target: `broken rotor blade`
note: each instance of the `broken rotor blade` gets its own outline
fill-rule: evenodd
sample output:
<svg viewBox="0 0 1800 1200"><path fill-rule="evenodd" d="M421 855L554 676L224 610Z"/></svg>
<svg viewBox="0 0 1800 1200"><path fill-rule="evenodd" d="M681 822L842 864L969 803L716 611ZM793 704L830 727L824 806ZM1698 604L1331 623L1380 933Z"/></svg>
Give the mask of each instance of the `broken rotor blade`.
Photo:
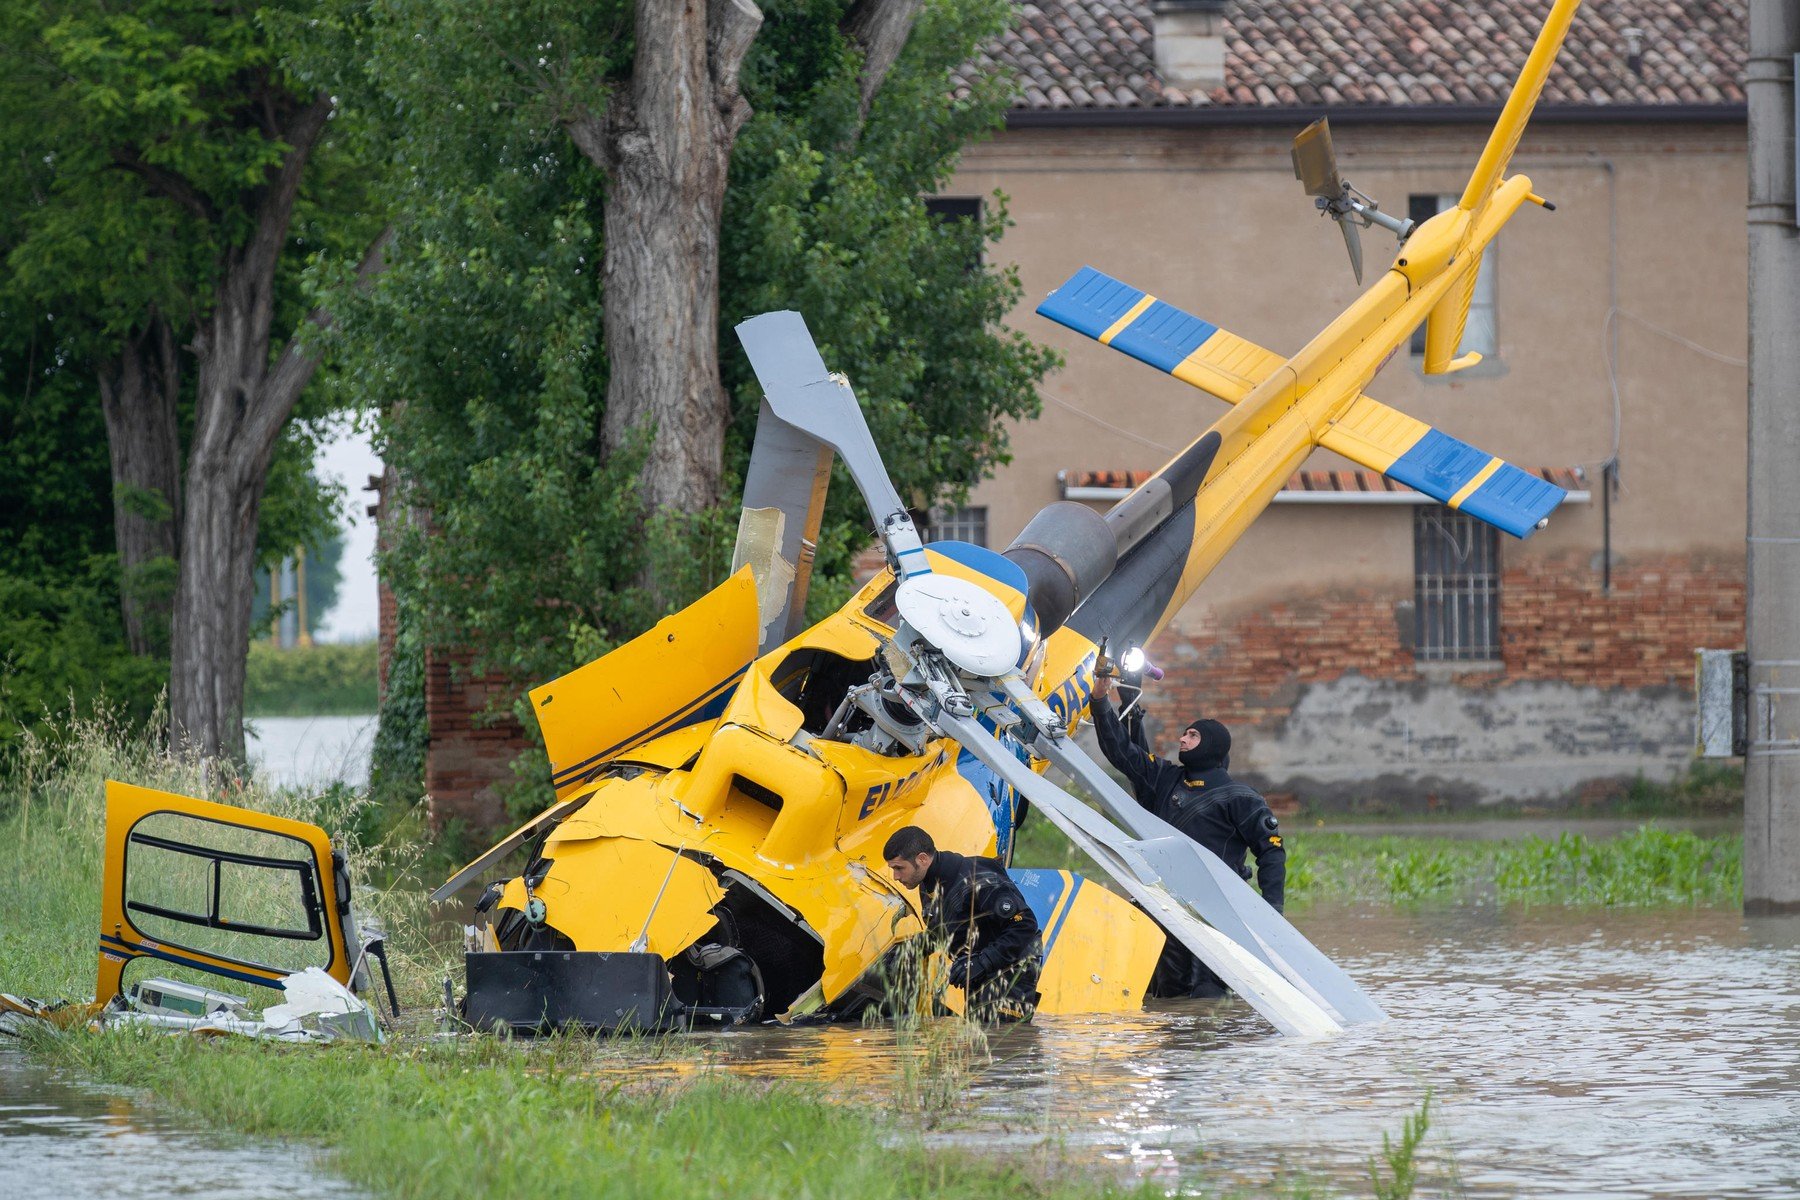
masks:
<svg viewBox="0 0 1800 1200"><path fill-rule="evenodd" d="M1160 876L1167 890L1201 918L1231 938L1349 1024L1387 1020L1384 1010L1346 974L1268 903L1227 863L1133 800L1093 759L1069 738L1043 736L1033 748L1065 774L1094 793L1110 816L1138 840L1133 847Z"/></svg>
<svg viewBox="0 0 1800 1200"><path fill-rule="evenodd" d="M556 824L586 804L592 794L583 794L557 803L526 823L454 874L428 897L432 903L441 903L525 843L542 830Z"/></svg>
<svg viewBox="0 0 1800 1200"><path fill-rule="evenodd" d="M1342 197L1342 182L1338 173L1328 119L1322 118L1313 122L1294 138L1291 150L1295 176L1302 182L1307 194L1335 202Z"/></svg>
<svg viewBox="0 0 1800 1200"><path fill-rule="evenodd" d="M738 324L735 329L771 410L777 418L836 450L863 496L877 529L906 576L927 569L918 533L885 468L854 393L847 381L827 369L801 313L786 310L759 315Z"/></svg>
<svg viewBox="0 0 1800 1200"><path fill-rule="evenodd" d="M939 728L1016 789L1116 881L1167 931L1198 957L1283 1034L1309 1036L1338 1032L1342 1026L1317 1002L1224 933L1203 923L1167 890L1142 850L1156 848L1129 838L1098 813L1035 772L1011 753L972 716L960 717L945 711L933 718Z"/></svg>

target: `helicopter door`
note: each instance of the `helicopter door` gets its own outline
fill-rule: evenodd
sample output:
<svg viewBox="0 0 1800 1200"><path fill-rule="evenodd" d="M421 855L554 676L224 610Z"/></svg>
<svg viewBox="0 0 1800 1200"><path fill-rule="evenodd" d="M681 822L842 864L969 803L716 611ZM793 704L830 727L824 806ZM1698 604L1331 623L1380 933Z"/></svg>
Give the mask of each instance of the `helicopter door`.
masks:
<svg viewBox="0 0 1800 1200"><path fill-rule="evenodd" d="M349 879L324 830L308 823L108 780L102 905L96 999L102 1003L120 994L127 968L138 959L149 959L278 990L288 975L316 966L347 986L352 975L345 932L350 906Z"/></svg>

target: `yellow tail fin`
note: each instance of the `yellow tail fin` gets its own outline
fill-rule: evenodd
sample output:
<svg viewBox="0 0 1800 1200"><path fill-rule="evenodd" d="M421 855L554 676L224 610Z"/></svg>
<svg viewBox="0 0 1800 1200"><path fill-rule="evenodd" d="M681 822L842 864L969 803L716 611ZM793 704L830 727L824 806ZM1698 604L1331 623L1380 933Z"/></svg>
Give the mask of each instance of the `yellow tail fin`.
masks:
<svg viewBox="0 0 1800 1200"><path fill-rule="evenodd" d="M1480 213L1502 179L1570 27L1581 0L1556 0L1531 52L1525 63L1459 203L1459 208L1472 213Z"/></svg>
<svg viewBox="0 0 1800 1200"><path fill-rule="evenodd" d="M1482 356L1475 351L1458 358L1457 354L1464 333L1481 265L1480 256L1476 257L1431 311L1425 325L1425 351L1421 370L1428 375L1448 374L1467 368L1481 361Z"/></svg>

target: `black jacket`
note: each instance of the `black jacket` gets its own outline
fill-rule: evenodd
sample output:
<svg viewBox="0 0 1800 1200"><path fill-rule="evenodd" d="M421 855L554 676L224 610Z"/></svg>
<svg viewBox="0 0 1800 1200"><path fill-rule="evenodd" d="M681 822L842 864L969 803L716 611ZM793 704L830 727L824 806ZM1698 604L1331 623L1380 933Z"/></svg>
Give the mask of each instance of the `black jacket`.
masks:
<svg viewBox="0 0 1800 1200"><path fill-rule="evenodd" d="M1180 763L1157 759L1127 732L1110 703L1098 697L1091 702L1091 712L1101 749L1108 761L1129 779L1138 803L1222 859L1246 879L1251 875L1244 862L1247 851L1255 854L1257 880L1263 899L1279 911L1284 906L1285 854L1278 823L1262 796L1249 786L1233 780L1223 766L1189 776Z"/></svg>
<svg viewBox="0 0 1800 1200"><path fill-rule="evenodd" d="M944 938L951 958L968 956L970 989L1010 967L1027 964L1031 981L1035 981L1039 955L1039 924L1022 894L997 860L938 850L921 885L921 898L926 924L935 935Z"/></svg>

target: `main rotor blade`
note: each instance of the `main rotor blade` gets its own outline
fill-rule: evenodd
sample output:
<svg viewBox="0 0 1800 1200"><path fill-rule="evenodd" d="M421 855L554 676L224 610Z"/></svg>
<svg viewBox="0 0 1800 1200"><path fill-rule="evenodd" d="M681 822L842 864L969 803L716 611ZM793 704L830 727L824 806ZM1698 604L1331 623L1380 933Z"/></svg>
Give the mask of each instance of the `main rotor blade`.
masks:
<svg viewBox="0 0 1800 1200"><path fill-rule="evenodd" d="M1342 1027L1325 1009L1231 938L1200 921L1167 890L1142 850L1161 855L1161 849L1129 838L1093 810L1028 768L973 717L955 717L944 711L935 719L940 728L1015 788L1128 892L1163 928L1194 953L1283 1034L1310 1036L1338 1032Z"/></svg>
<svg viewBox="0 0 1800 1200"><path fill-rule="evenodd" d="M1313 945L1221 859L1136 802L1070 738L1039 737L1034 750L1093 793L1113 818L1139 840L1134 845L1141 856L1156 870L1171 893L1189 905L1194 912L1350 1024L1386 1020L1385 1012L1352 978Z"/></svg>
<svg viewBox="0 0 1800 1200"><path fill-rule="evenodd" d="M1293 141L1292 156L1295 173L1309 195L1335 201L1342 196L1342 182L1339 176L1328 120L1322 117L1305 128Z"/></svg>
<svg viewBox="0 0 1800 1200"><path fill-rule="evenodd" d="M863 496L878 530L884 529L893 514L907 511L887 473L852 389L841 376L833 376L827 369L804 320L797 311L780 311L759 315L736 325L736 330L771 409L779 419L836 449Z"/></svg>

